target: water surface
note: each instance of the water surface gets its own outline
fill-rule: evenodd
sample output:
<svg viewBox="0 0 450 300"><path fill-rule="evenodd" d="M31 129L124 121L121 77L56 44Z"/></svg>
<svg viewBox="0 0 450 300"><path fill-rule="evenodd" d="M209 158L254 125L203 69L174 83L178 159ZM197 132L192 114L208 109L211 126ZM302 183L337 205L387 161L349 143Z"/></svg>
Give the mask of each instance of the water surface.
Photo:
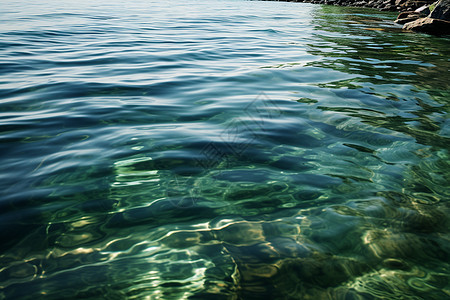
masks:
<svg viewBox="0 0 450 300"><path fill-rule="evenodd" d="M0 299L445 299L449 297L449 157L450 39L404 32L391 21L396 15L373 10L293 3L229 0L149 1L46 1L31 3L24 1L0 1Z"/></svg>

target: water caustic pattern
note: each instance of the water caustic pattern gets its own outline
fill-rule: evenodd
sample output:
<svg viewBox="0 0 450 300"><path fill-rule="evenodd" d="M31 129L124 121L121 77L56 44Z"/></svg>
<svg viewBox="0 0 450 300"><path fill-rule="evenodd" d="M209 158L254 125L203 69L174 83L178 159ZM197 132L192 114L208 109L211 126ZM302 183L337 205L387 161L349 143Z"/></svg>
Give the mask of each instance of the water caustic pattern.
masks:
<svg viewBox="0 0 450 300"><path fill-rule="evenodd" d="M0 28L0 299L446 299L450 297L449 274L449 90L450 39L407 33L391 22L393 15L370 10L275 2L223 1L63 1L1 1Z"/></svg>

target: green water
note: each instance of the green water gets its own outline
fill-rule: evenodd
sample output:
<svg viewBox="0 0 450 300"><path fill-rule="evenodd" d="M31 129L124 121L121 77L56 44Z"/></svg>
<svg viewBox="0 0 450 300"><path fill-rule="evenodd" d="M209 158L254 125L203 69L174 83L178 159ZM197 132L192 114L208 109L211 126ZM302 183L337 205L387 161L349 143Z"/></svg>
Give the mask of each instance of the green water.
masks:
<svg viewBox="0 0 450 300"><path fill-rule="evenodd" d="M63 1L33 3L0 1L0 299L446 299L450 297L449 272L449 159L450 39L446 38L404 32L392 22L396 15L373 10L292 3L231 0L147 1Z"/></svg>

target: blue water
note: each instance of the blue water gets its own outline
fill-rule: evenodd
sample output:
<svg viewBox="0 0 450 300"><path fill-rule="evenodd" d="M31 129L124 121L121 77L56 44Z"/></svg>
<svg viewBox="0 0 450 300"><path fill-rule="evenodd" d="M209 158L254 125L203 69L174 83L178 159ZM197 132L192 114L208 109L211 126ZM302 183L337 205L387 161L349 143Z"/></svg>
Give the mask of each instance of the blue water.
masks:
<svg viewBox="0 0 450 300"><path fill-rule="evenodd" d="M230 0L32 1L0 1L0 299L446 299L450 297L449 158L450 38L404 32L393 21L395 14L372 10L295 3Z"/></svg>

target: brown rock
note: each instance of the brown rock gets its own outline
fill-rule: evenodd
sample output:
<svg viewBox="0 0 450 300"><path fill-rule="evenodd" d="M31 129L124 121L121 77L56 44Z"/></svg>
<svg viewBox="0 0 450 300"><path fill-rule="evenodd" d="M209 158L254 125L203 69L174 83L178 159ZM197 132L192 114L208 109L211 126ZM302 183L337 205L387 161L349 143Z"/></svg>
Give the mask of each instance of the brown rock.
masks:
<svg viewBox="0 0 450 300"><path fill-rule="evenodd" d="M427 18L421 18L411 22L406 23L403 27L403 29L432 34L439 35L445 35L450 34L450 21L448 21L426 17Z"/></svg>
<svg viewBox="0 0 450 300"><path fill-rule="evenodd" d="M407 12L403 12L398 15L397 20L395 20L395 23L401 24L405 24L406 23L411 22L420 18L420 14L413 11L405 11Z"/></svg>
<svg viewBox="0 0 450 300"><path fill-rule="evenodd" d="M420 18L417 16L413 16L411 17L401 18L394 21L395 23L400 24L405 24L416 20Z"/></svg>
<svg viewBox="0 0 450 300"><path fill-rule="evenodd" d="M419 15L413 11L404 11L406 12L402 12L398 15L398 19L400 19L410 17L410 15Z"/></svg>

